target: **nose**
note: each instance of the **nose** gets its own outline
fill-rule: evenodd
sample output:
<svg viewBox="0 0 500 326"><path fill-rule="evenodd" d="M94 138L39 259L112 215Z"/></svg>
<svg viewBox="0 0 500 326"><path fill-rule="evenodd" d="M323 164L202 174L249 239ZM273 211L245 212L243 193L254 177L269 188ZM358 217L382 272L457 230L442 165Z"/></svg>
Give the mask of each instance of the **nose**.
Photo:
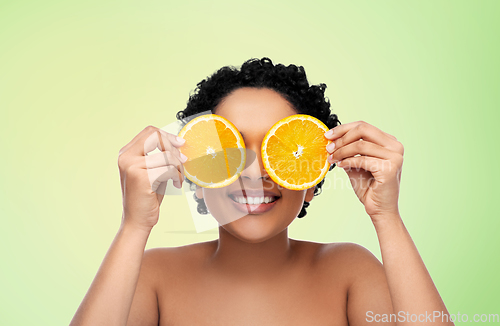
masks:
<svg viewBox="0 0 500 326"><path fill-rule="evenodd" d="M270 177L269 176L263 165L260 151L260 147L257 151L256 148L246 148L246 164L244 169L241 174L241 178L249 182L257 181L262 178L262 179L266 179Z"/></svg>

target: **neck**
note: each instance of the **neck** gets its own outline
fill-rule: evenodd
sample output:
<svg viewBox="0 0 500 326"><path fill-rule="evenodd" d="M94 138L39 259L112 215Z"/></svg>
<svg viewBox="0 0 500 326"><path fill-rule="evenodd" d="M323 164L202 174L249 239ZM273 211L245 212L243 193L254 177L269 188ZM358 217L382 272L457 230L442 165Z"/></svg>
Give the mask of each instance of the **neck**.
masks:
<svg viewBox="0 0 500 326"><path fill-rule="evenodd" d="M219 239L217 242L216 249L211 260L213 267L218 269L225 274L240 277L244 277L245 279L258 278L279 274L292 261L293 247L293 240L288 238L288 230L287 228L275 236L267 240L255 243L247 242L237 238L228 232L221 226L219 226Z"/></svg>

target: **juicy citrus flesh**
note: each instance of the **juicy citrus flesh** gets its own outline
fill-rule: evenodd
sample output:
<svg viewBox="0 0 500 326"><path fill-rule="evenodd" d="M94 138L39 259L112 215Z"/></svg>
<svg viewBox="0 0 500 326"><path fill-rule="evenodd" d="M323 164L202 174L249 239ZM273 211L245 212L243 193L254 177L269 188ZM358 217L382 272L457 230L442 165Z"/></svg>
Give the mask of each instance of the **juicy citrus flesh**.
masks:
<svg viewBox="0 0 500 326"><path fill-rule="evenodd" d="M324 133L330 129L321 121L311 116L302 114L296 114L283 119L279 121L267 132L262 143L261 152L263 164L270 177L278 184L286 188L294 190L304 190L316 185L324 178L330 166L327 160L329 154L325 148L331 141L324 137Z"/></svg>
<svg viewBox="0 0 500 326"><path fill-rule="evenodd" d="M195 118L189 122L183 127L178 136L186 140L185 144L178 150L189 158L184 164L184 173L187 178L199 186L209 188L218 188L226 186L237 180L241 172L245 166L246 154L244 142L242 136L233 124L228 120L220 116L213 114L207 114Z"/></svg>

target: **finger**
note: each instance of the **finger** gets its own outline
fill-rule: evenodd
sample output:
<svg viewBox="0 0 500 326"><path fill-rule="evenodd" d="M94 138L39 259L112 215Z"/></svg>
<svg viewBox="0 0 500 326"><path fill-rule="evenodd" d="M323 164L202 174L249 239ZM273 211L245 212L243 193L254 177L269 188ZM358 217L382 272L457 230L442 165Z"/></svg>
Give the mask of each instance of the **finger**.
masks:
<svg viewBox="0 0 500 326"><path fill-rule="evenodd" d="M166 182L171 179L172 179L174 186L181 189L183 177L176 167L170 165L168 166L160 167L152 169L148 169L148 176L152 191L156 191L159 187L161 183Z"/></svg>
<svg viewBox="0 0 500 326"><path fill-rule="evenodd" d="M358 127L358 129L360 124L364 124L372 127L376 129L380 132L393 139L396 140L396 137L393 136L381 130L370 124L363 121L354 121L356 122L352 122L336 126L325 133L325 137L331 140L341 137L348 132L348 131L357 127Z"/></svg>
<svg viewBox="0 0 500 326"><path fill-rule="evenodd" d="M349 157L353 157L356 155L362 155L384 159L389 159L395 154L390 150L379 145L373 143L369 141L359 140L344 146L337 149L327 158L330 163L335 163Z"/></svg>
<svg viewBox="0 0 500 326"><path fill-rule="evenodd" d="M153 154L145 156L143 162L140 167L143 168L148 168L150 169L170 165L176 166L180 165L186 161L187 157L181 153L180 154L181 158L177 157L171 152L167 151ZM182 157L186 157L186 159L181 163Z"/></svg>
<svg viewBox="0 0 500 326"><path fill-rule="evenodd" d="M151 125L150 125L145 128L139 133L126 145L119 151L119 155L120 154L126 151L139 141L144 138L148 136L154 132L158 130L161 132L166 134L166 132L158 128Z"/></svg>
<svg viewBox="0 0 500 326"><path fill-rule="evenodd" d="M141 138L145 136L143 135L149 134L153 131L155 127L151 126L148 126L145 128L140 132L128 143L123 147L120 149L119 154L121 154L126 151Z"/></svg>
<svg viewBox="0 0 500 326"><path fill-rule="evenodd" d="M163 161L165 162L169 162L168 164L175 166L179 172L183 175L184 175L184 168L183 164L187 162L188 158L187 156L180 152L177 148L173 147L170 147L170 151L168 152L172 158L172 159L169 160L169 158L165 156L167 152L156 153L156 154L151 155L151 156L159 154L163 154ZM158 158L159 162L162 159ZM149 156L144 156L146 157L150 156L148 155Z"/></svg>
<svg viewBox="0 0 500 326"><path fill-rule="evenodd" d="M180 147L184 145L185 143L185 139L182 138L173 134L167 132L161 129L158 129L158 132L162 134L162 136L167 137L167 138L170 142L170 143L176 147Z"/></svg>
<svg viewBox="0 0 500 326"><path fill-rule="evenodd" d="M327 146L327 150L330 152L360 139L366 140L384 147L391 150L395 151L399 150L398 142L387 136L384 132L372 125L365 122L361 121L334 132L334 140ZM341 125L334 128L335 129L346 125Z"/></svg>
<svg viewBox="0 0 500 326"><path fill-rule="evenodd" d="M150 138L152 134L159 133L165 136L161 138L156 135L156 139L159 144L159 139L167 139L173 144L177 146L182 146L183 142L178 140L177 137L162 130L156 127L152 126L148 126L138 134L126 145L120 150L119 155L123 154L124 152L128 152L134 155L145 155L144 150L144 146L145 140ZM152 149L150 144L148 144L148 148L151 148L150 152L156 148L154 146ZM154 140L153 137L150 141Z"/></svg>
<svg viewBox="0 0 500 326"><path fill-rule="evenodd" d="M187 161L187 157L181 153L178 154L185 159L183 160L175 155L171 152L161 152L150 155L145 156L141 163L140 168L152 169L166 166L170 165L176 168L180 172L183 177L184 175L184 168L181 162L185 163Z"/></svg>
<svg viewBox="0 0 500 326"><path fill-rule="evenodd" d="M383 131L382 131L385 135L391 138L392 138L392 139L397 141L397 138L394 136L390 134Z"/></svg>
<svg viewBox="0 0 500 326"><path fill-rule="evenodd" d="M158 148L161 152L168 151L173 152L177 154L178 151L176 147L179 147L183 145L183 143L177 139L177 136L166 132L159 129L157 129L156 132L149 134L145 140L143 146L142 150L139 148L136 149L136 155L145 155L150 152ZM181 155L177 155L179 157Z"/></svg>
<svg viewBox="0 0 500 326"><path fill-rule="evenodd" d="M363 169L372 173L373 174L380 173L386 171L390 168L391 164L390 160L385 160L377 158L365 156L359 156L347 158L338 163L337 162L337 166L347 170L358 169Z"/></svg>
<svg viewBox="0 0 500 326"><path fill-rule="evenodd" d="M342 124L330 129L330 130L325 133L325 137L331 140L335 139L341 136L358 124L361 122L359 121L355 121L357 122L353 122Z"/></svg>

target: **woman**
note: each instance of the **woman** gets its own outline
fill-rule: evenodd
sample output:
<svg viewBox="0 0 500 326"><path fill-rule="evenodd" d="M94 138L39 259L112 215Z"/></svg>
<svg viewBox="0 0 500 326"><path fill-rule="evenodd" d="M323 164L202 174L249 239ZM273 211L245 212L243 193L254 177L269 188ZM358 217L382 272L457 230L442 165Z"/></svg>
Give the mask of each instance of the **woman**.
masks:
<svg viewBox="0 0 500 326"><path fill-rule="evenodd" d="M267 58L246 61L240 69L225 67L198 84L197 91L191 96L186 109L176 115L181 120L207 109L231 121L244 137L246 147L257 153L257 158L247 166L240 176L240 181L249 189L258 182L267 181L266 189L278 198L272 209L261 214L251 214L219 227L219 239L175 248L157 248L144 251L149 234L158 220L159 210L163 197L151 190L148 169L154 169L163 182L171 178L177 187L181 187L185 158L179 151L184 141L153 126L146 128L120 150L118 161L123 195L123 210L121 226L89 290L73 318L71 325L345 325L425 323L436 325L453 325L448 320L447 311L402 221L398 208L399 186L403 160L403 145L394 137L365 122L360 121L340 125L336 115L330 114L329 103L324 97L325 85L309 86L303 67L275 65ZM319 194L323 182L307 190L295 191L280 187L271 180L262 165L260 147L265 134L277 120L299 113L312 115L323 121L331 130L324 135L334 142L326 148L331 154L328 162L345 169L357 195L374 225L380 243L383 265L365 248L351 243L319 243L289 239L286 229L295 218L305 216L307 207L315 195ZM228 195L234 189L230 186L216 189L197 188L195 194L201 214L214 207L231 207ZM145 155L156 148L166 153Z"/></svg>

